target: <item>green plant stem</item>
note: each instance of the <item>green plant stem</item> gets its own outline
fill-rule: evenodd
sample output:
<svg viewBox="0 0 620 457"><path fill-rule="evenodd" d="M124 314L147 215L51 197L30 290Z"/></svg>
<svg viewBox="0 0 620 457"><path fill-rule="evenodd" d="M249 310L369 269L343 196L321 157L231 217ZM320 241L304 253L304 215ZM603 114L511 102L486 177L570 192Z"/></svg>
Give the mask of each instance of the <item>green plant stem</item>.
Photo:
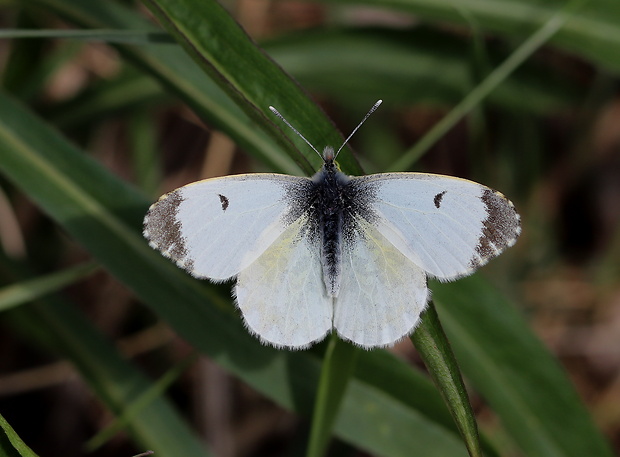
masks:
<svg viewBox="0 0 620 457"><path fill-rule="evenodd" d="M319 457L323 455L328 445L334 423L340 408L350 378L355 366L359 349L348 342L343 341L334 334L330 339L322 366L314 408L309 441L306 457Z"/></svg>
<svg viewBox="0 0 620 457"><path fill-rule="evenodd" d="M483 457L476 421L460 372L457 362L440 322L434 303L431 301L427 309L422 316L420 324L411 338L426 366L434 382L442 396L457 426L471 457Z"/></svg>

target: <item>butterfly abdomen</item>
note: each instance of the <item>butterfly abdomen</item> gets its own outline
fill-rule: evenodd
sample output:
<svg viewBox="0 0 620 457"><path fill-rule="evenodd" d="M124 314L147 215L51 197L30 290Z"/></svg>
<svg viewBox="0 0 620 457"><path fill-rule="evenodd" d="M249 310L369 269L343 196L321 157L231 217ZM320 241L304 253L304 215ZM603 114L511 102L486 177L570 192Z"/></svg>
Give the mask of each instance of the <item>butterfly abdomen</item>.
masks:
<svg viewBox="0 0 620 457"><path fill-rule="evenodd" d="M324 213L320 225L320 229L322 237L321 242L321 255L324 279L328 295L335 297L338 293L340 285L342 254L342 237L343 215L340 205L332 205L331 211Z"/></svg>
<svg viewBox="0 0 620 457"><path fill-rule="evenodd" d="M323 275L326 291L329 296L336 297L340 289L342 252L343 204L341 190L342 186L339 177L335 174L340 172L325 169L320 172L317 182L317 210L316 214L321 242L321 255Z"/></svg>

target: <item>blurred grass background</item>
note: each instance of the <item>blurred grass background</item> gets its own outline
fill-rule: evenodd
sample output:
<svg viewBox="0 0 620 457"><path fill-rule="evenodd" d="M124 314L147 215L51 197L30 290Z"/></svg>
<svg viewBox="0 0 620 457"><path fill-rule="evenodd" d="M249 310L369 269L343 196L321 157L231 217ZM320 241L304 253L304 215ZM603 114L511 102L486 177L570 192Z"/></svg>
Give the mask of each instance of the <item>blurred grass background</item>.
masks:
<svg viewBox="0 0 620 457"><path fill-rule="evenodd" d="M500 190L514 202L523 217L523 234L516 246L479 272L514 302L537 336L561 363L600 432L616 452L620 450L620 229L620 104L618 100L618 70L620 66L620 6L611 1L593 0L559 33L409 169L470 178ZM303 174L304 162L292 160L275 141L259 134L218 89L195 84L190 73L171 74L162 55L183 55L183 49L161 33L150 36L144 22L156 22L142 3L93 1L82 11L79 1L3 2L0 8L2 89L98 164L152 201L163 193L195 180L240 172L271 171ZM7 172L0 176L0 285L24 284L20 291L38 299L9 301L16 291L3 288L0 342L0 412L38 455L134 455L159 434L157 424L134 423L89 453L85 444L124 410L114 389L135 400L150 389L165 389L155 382L190 358L195 346L166 316L144 305L135 285L89 265L50 282L51 297L24 280L61 271L100 255L75 236L38 198L34 159L31 184ZM362 169L368 173L385 171L544 21L562 2L501 1L439 3L350 1L313 3L263 0L239 0L222 4L260 46L308 92L346 136L377 98L385 102L350 142ZM290 413L262 391L221 360L228 355L202 357L172 380L167 395L180 413L177 436L191 451L170 447L180 453L225 456L285 456L302 454L308 426L307 415ZM475 388L469 393L490 455L576 455L569 451L532 454ZM125 391L121 367L117 375L90 350L115 344L127 365L144 376ZM277 104L281 87L276 79L272 86L258 88L320 150L326 138L313 136L315 127ZM330 455L384 455L378 447L342 432ZM240 323L227 299L231 285L209 286L214 308L227 310L236 326ZM412 344L406 340L390 350L411 365L423 368ZM112 201L132 201L133 196L113 183L95 190ZM290 401L298 413L313 396L295 390ZM100 29L99 34L78 38L54 35L77 29ZM395 447L385 455L434 455L429 451ZM101 334L77 336L84 317ZM5 103L4 119L14 123L25 117ZM42 30L40 38L17 38L17 31ZM239 371L260 378L259 368L239 364ZM250 85L257 68L248 65L241 76ZM209 321L197 323L196 332L209 332ZM511 369L528 372L528 360ZM138 231L140 210L130 216ZM196 17L197 31L210 17ZM98 247L102 252L109 248L104 238ZM141 265L128 258L127 269ZM183 313L171 303L170 314ZM58 211L72 212L56 201ZM30 123L33 138L40 128ZM165 414L150 413L154 422Z"/></svg>

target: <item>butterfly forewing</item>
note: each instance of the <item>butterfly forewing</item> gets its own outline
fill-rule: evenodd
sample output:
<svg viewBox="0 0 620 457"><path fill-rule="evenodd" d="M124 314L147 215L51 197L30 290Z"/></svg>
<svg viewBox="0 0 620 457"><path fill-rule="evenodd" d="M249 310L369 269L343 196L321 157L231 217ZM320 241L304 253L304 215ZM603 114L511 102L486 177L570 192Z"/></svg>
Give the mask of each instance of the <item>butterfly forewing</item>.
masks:
<svg viewBox="0 0 620 457"><path fill-rule="evenodd" d="M154 247L195 276L219 281L233 277L253 262L283 233L290 221L291 196L295 189L308 183L308 179L285 175L267 174L250 174L204 180L180 188L165 195L150 208L144 223L144 235Z"/></svg>
<svg viewBox="0 0 620 457"><path fill-rule="evenodd" d="M372 175L356 178L353 183L373 195L373 223L384 237L410 260L431 275L440 279L449 280L469 274L515 242L520 232L520 221L512 203L500 194L486 187L471 181L446 176L417 173L393 173Z"/></svg>

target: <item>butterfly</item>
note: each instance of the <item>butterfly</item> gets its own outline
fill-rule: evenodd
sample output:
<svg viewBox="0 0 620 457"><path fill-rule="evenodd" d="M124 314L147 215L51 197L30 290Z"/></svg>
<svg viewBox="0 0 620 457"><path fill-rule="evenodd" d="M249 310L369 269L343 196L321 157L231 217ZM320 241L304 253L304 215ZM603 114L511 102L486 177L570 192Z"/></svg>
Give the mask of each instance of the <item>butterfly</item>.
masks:
<svg viewBox="0 0 620 457"><path fill-rule="evenodd" d="M274 107L269 108L323 158L323 167L311 178L269 173L246 174L207 179L181 187L163 196L151 206L144 220L144 234L151 246L196 277L221 282L237 277L233 294L247 329L264 343L280 348L303 349L321 340L334 329L341 338L365 348L388 347L413 332L430 298L427 277L450 281L468 275L515 243L520 233L520 218L512 203L500 193L475 182L448 176L423 173L384 173L353 177L341 172L335 160L339 152L368 117L381 104L380 99L336 152L328 146L321 155Z"/></svg>

